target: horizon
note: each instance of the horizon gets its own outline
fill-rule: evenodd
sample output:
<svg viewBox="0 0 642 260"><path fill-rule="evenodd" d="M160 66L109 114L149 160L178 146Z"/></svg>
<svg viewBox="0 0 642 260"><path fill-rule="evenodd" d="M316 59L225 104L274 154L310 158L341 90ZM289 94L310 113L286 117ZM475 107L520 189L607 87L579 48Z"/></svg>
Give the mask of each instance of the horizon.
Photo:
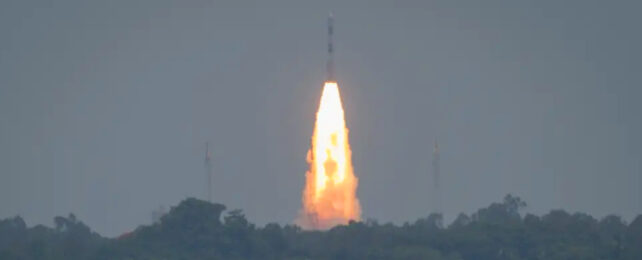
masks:
<svg viewBox="0 0 642 260"><path fill-rule="evenodd" d="M232 207L228 208L228 205L216 202L212 202L202 199L191 197L187 197L174 206L170 206L166 211L159 216L157 220L152 220L147 223L140 223L131 230L127 230L122 233L111 236L99 233L89 225L90 231L99 235L104 238L117 239L122 236L135 232L141 228L160 224L161 218L169 213L175 208L187 201L194 200L212 205L221 205L225 208L217 220L221 220L232 212L240 212L244 217L249 219L242 209ZM338 227L346 226L353 222L366 224L371 223L376 223L379 225L386 225L390 224L396 227L400 227L426 219L436 215L443 218L443 214L436 212L430 212L423 216L419 216L414 219L409 219L400 223L386 222L380 222L379 220L371 218L364 218L360 220L351 220L346 224L339 224L330 228L320 229L307 229L302 227L296 223L286 223L268 222L261 225L252 224L259 228L264 228L272 223L281 226L295 226L303 231L316 232L325 232ZM598 222L608 219L610 217L615 217L620 218L623 222L627 226L632 224L633 220L642 218L642 214L633 217L635 219L627 220L616 214L609 214L599 218L584 212L570 212L563 209L551 209L550 211L540 215L528 213L520 213L528 208L528 202L522 201L527 204L520 210L519 217L524 220L529 214L539 218L561 210L572 216L579 214L586 214ZM484 209L488 209L492 205L506 202L499 200L490 204L485 207L481 207L469 214L462 212L456 216L464 215L470 218L477 214ZM50 224L42 223L31 225L26 224L28 228L33 228L39 226L44 226L50 228L55 227L53 217ZM455 223L456 219L454 217L451 221L441 222L443 229L451 228ZM76 220L86 225L84 221L71 212L57 217L67 218L73 215ZM21 216L17 215L12 217L0 218L0 221L18 218L24 220ZM504 199L513 195L505 194ZM512 197L520 200L522 200L518 197Z"/></svg>

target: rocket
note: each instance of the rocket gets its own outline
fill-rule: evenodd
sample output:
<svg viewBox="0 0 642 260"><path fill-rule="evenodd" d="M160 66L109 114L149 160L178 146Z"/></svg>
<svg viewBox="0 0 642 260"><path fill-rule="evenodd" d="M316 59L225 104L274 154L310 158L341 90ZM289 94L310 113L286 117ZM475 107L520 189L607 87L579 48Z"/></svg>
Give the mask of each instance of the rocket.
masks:
<svg viewBox="0 0 642 260"><path fill-rule="evenodd" d="M328 20L328 53L326 82L335 82L334 74L333 53L333 27L334 19L332 13L329 13Z"/></svg>

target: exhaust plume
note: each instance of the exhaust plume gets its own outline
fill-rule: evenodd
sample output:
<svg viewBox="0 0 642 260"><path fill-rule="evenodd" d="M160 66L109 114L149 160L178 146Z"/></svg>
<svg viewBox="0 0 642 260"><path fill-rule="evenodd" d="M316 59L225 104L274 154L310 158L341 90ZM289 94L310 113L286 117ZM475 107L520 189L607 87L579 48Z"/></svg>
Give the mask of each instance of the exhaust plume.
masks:
<svg viewBox="0 0 642 260"><path fill-rule="evenodd" d="M306 182L302 197L303 207L296 223L305 229L327 229L340 224L346 224L351 220L360 220L360 206L356 194L358 181L353 172L351 157L351 152L348 139L348 132L345 121L338 86L335 82L328 81L324 85L312 138L312 145L307 155L307 159L310 168L306 174Z"/></svg>

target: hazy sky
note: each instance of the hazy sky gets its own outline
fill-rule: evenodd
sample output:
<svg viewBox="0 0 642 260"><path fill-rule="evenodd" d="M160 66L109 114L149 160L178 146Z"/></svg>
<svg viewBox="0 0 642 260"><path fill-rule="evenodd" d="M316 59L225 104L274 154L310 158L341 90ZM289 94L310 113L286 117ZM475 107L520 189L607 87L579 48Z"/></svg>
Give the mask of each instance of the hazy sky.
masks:
<svg viewBox="0 0 642 260"><path fill-rule="evenodd" d="M171 206L189 196L205 196L204 141L213 144L214 200L245 211L250 220L262 225L268 222L291 223L299 210L306 166L305 160L325 72L326 50L326 19L330 9L335 15L336 74L342 93L364 217L399 223L427 215L433 207L430 159L435 138L440 144L444 212L448 221L461 212L470 213L513 192L529 204L527 211L541 214L557 208L590 213L599 218L613 212L629 219L642 212L642 70L641 1L414 1L396 4L340 1L314 4L291 1L260 5L231 1L25 1L0 1L0 218L21 214L31 226L40 222L51 226L53 216L71 212L101 234L113 236L150 222L152 209Z"/></svg>

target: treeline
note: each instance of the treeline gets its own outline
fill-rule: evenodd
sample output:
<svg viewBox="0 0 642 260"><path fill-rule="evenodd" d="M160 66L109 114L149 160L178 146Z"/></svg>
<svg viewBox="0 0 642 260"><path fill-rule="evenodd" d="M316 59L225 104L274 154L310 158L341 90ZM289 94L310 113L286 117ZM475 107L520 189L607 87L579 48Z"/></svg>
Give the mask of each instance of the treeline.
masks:
<svg viewBox="0 0 642 260"><path fill-rule="evenodd" d="M619 216L609 216L598 220L589 215L581 213L570 214L562 210L555 210L543 216L529 214L522 216L519 211L527 205L521 199L507 194L502 203L495 203L470 215L460 214L453 223L444 227L442 215L434 214L400 226L387 223L381 224L375 221L354 222L325 231L305 231L296 226L271 224L259 228L248 221L240 210L225 211L226 206L193 199L186 199L161 218L160 222L139 228L118 238L110 239L102 237L93 232L73 215L55 218L53 228L40 225L29 228L20 217L0 220L0 259L226 259L468 259L472 260L495 259L624 259L637 260L642 259L642 214L627 225Z"/></svg>

